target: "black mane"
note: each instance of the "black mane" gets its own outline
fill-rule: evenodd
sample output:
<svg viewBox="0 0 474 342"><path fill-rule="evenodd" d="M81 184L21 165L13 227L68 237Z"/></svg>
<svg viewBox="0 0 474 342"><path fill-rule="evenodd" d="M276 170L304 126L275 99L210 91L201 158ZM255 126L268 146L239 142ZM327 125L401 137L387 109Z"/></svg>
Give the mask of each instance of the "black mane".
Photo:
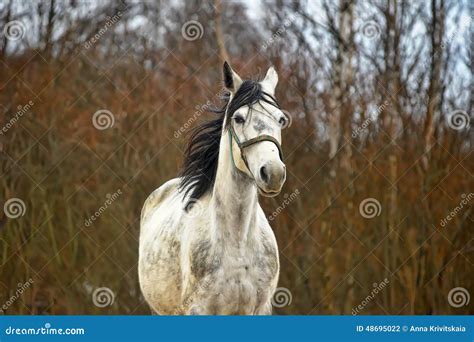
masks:
<svg viewBox="0 0 474 342"><path fill-rule="evenodd" d="M223 97L224 105L220 108L211 108L210 111L218 116L213 120L207 121L193 129L185 154L184 163L180 173L181 181L179 186L179 190L184 192L185 197L189 195L185 208L186 209L213 187L215 180L217 169L220 141L225 114L227 110L226 126L230 125L230 119L236 110L243 106L251 106L260 101L269 103L279 108L279 107L274 97L264 91L258 81L246 80L242 84L229 104L230 93L226 93Z"/></svg>

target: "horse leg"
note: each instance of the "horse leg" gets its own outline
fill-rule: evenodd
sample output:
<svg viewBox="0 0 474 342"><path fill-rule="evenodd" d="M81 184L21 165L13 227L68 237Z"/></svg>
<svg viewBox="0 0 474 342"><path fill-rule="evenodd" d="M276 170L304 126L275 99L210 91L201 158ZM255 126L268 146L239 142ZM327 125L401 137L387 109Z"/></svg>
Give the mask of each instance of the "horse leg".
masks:
<svg viewBox="0 0 474 342"><path fill-rule="evenodd" d="M254 314L257 315L272 315L272 307L271 302L269 302L260 306L256 309Z"/></svg>
<svg viewBox="0 0 474 342"><path fill-rule="evenodd" d="M149 306L151 313L151 315L160 315L158 312L153 309L153 307Z"/></svg>
<svg viewBox="0 0 474 342"><path fill-rule="evenodd" d="M206 309L202 306L197 304L192 304L188 310L187 309L186 315L208 315L211 313L208 313Z"/></svg>

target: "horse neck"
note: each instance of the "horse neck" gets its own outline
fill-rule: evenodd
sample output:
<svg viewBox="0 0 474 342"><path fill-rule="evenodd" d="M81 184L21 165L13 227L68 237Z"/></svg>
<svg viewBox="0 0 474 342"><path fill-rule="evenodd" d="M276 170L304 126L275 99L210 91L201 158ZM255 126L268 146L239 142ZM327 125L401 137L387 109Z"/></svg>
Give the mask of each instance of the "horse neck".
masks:
<svg viewBox="0 0 474 342"><path fill-rule="evenodd" d="M229 243L235 246L243 246L256 230L256 217L258 202L257 189L253 181L247 176L236 170L231 160L229 143L227 132L221 137L217 171L213 191L211 202L212 212L212 221L216 229L215 232L217 236L222 236L225 243Z"/></svg>

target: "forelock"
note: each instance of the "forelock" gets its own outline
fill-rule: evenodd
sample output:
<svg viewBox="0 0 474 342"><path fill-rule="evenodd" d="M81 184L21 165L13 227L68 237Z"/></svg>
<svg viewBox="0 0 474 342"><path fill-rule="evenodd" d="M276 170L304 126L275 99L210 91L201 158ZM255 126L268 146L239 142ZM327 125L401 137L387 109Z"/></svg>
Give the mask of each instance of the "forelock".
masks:
<svg viewBox="0 0 474 342"><path fill-rule="evenodd" d="M227 108L227 116L226 125L229 125L230 121L229 118L240 108L246 106L252 107L256 103L260 102L261 104L266 103L278 108L280 108L275 98L271 95L265 92L259 82L251 80L245 80L232 98Z"/></svg>

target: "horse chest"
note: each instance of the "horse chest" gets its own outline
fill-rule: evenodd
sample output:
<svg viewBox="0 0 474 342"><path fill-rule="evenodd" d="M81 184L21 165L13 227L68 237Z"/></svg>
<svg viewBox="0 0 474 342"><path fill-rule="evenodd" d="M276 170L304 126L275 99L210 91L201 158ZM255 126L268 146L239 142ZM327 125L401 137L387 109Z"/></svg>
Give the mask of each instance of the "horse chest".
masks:
<svg viewBox="0 0 474 342"><path fill-rule="evenodd" d="M276 273L276 261L274 255L268 255L262 252L249 251L245 254L237 254L239 253L224 255L222 259L222 271L225 280L248 280L254 283L265 283L271 281L274 277Z"/></svg>
<svg viewBox="0 0 474 342"><path fill-rule="evenodd" d="M250 314L258 307L269 300L273 292L275 280L278 274L278 263L276 250L270 253L263 246L262 248L243 250L231 249L227 249L225 253L218 254L217 258L209 258L209 265L214 265L214 270L207 280L207 289L206 293L208 297L211 311L217 314ZM214 261L218 259L218 264Z"/></svg>

